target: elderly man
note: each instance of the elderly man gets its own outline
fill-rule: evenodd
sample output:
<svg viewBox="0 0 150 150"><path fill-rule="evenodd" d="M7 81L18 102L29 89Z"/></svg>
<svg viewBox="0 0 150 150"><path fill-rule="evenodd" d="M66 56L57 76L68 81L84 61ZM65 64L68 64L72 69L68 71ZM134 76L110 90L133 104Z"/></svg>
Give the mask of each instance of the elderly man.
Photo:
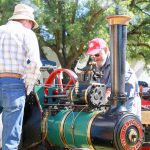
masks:
<svg viewBox="0 0 150 150"><path fill-rule="evenodd" d="M38 42L35 33L31 29L37 28L39 26L34 19L33 10L30 6L23 4L19 4L15 6L13 16L9 20L7 24L0 26L0 106L2 109L2 121L3 125L2 142L2 150L17 150L20 140L22 129L23 116L24 112L25 99L25 95L30 93L36 81L40 75L40 71L41 63L40 59Z"/></svg>
<svg viewBox="0 0 150 150"><path fill-rule="evenodd" d="M92 39L94 40L89 41L89 47L87 51L87 54L95 58L96 63L98 68L103 74L102 78L100 79L100 83L107 85L106 86L106 97L109 97L111 92L111 88L110 69L110 52L106 43L103 39L98 38ZM141 119L141 100L139 94L139 89L137 80L135 74L131 68L129 66L127 62L126 61L125 76L125 93L127 97L127 100L125 104L128 111L136 115L137 115L138 118Z"/></svg>

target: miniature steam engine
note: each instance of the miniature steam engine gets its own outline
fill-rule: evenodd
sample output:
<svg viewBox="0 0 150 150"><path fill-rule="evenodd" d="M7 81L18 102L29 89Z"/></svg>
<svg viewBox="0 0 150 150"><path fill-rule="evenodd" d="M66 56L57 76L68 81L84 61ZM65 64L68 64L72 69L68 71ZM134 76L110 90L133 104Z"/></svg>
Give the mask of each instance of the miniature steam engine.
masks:
<svg viewBox="0 0 150 150"><path fill-rule="evenodd" d="M140 148L142 144L143 140L143 130L142 125L140 121L134 114L128 113L124 105L126 100L125 91L125 82L124 80L125 68L123 64L125 64L125 60L126 30L126 26L130 18L126 16L113 16L107 18L111 28L111 62L112 60L111 69L111 75L112 80L110 102L111 103L107 103L105 96L106 87L104 85L92 80L80 81L77 76L73 71L66 69L57 69L52 72L49 76L45 83L45 86L36 86L34 90L36 97L39 102L42 115L41 125L42 139L43 141L47 141L49 143L49 147L72 148L85 148L98 150L103 149L132 150L136 150ZM65 85L61 77L62 74L66 76L68 80ZM97 80L98 79L101 75L97 76Z"/></svg>
<svg viewBox="0 0 150 150"><path fill-rule="evenodd" d="M141 145L143 138L142 126L140 122L133 114L129 114L126 112L119 112L117 109L112 112L105 112L104 107L108 107L107 105L105 106L103 99L104 97L104 87L98 84L99 85L90 85L86 88L82 90L77 93L72 93L72 90L68 95L59 93L57 93L55 88L50 88L48 93L54 93L44 97L41 100L45 102L44 104L45 110L42 121L42 136L48 141L50 145L68 148L77 148L102 149L106 148L107 149L114 149L114 147L119 150L124 149L130 149L131 147L134 149L138 149Z"/></svg>
<svg viewBox="0 0 150 150"><path fill-rule="evenodd" d="M105 85L98 83L97 80L102 76L96 74L96 81L90 78L85 80L79 80L77 75L72 71L68 69L57 69L52 72L49 76L45 83L45 86L36 86L34 90L36 97L40 103L42 114L41 127L42 137L43 141L47 141L51 147L70 148L80 148L97 149L95 150L103 149L112 150L110 149L123 150L136 150L140 148L142 144L143 140L143 129L142 125L140 121L134 114L128 113L124 105L126 100L125 91L125 65L126 33L126 27L130 18L127 16L112 16L107 18L111 29L111 75L112 82L111 89L111 94L109 102L106 100L105 93L106 89ZM66 81L62 80L62 75L66 77ZM91 76L95 76L95 72L92 69L91 72L94 72Z"/></svg>

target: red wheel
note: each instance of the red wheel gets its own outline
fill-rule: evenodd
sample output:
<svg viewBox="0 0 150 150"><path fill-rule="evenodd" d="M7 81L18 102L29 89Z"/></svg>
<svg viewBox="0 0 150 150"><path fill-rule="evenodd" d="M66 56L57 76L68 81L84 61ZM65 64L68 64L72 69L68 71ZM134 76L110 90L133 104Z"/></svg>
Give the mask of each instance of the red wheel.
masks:
<svg viewBox="0 0 150 150"><path fill-rule="evenodd" d="M60 68L61 69L57 69L52 72L49 76L45 83L46 88L47 87L51 87L53 83L54 84L57 86L61 89L61 92L65 92L67 90L74 84L75 84L78 78L76 74L72 71L68 69ZM64 74L66 78L67 76L67 83L65 83L63 82ZM49 89L45 88L45 94L48 95L48 90ZM57 84L54 82L57 81ZM62 76L63 74L63 78Z"/></svg>

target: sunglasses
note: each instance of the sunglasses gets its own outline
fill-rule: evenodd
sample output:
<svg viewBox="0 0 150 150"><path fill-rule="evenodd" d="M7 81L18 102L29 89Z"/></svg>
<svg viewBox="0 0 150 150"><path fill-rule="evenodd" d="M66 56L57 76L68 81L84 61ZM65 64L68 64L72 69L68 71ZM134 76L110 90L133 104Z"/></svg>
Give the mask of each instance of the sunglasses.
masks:
<svg viewBox="0 0 150 150"><path fill-rule="evenodd" d="M93 56L98 57L100 56L100 54L96 54Z"/></svg>

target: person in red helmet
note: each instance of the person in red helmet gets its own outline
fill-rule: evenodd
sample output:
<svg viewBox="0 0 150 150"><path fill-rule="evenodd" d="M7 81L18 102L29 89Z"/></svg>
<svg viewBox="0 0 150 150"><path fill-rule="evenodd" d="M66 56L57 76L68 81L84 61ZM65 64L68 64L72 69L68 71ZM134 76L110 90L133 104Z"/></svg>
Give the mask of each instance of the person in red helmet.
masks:
<svg viewBox="0 0 150 150"><path fill-rule="evenodd" d="M103 39L98 38L91 40L89 43L89 47L87 53L88 55L92 55L95 56L95 59L97 63L98 67L100 67L104 65L106 61L107 57L107 56L111 55L108 53L110 53L106 43Z"/></svg>
<svg viewBox="0 0 150 150"><path fill-rule="evenodd" d="M98 69L104 75L100 78L99 82L106 85L106 99L107 97L107 100L111 93L111 89L110 70L110 52L108 47L106 43L103 39L97 38L96 38L88 42L88 49L86 53L88 55L94 58ZM136 76L134 72L130 67L128 63L126 61L125 74L125 93L127 97L127 101L126 101L125 105L128 111L134 114L140 119L141 119L141 100L139 94L139 89L138 82L136 78Z"/></svg>
<svg viewBox="0 0 150 150"><path fill-rule="evenodd" d="M105 41L104 40L99 38L96 38L92 40L88 43L88 49L86 53L86 54L91 56L94 57L95 60L97 64L97 66L99 70L100 71L101 71L103 75L100 79L100 83L105 84L107 88L106 95L108 97L109 97L111 92L110 85L110 52Z"/></svg>

